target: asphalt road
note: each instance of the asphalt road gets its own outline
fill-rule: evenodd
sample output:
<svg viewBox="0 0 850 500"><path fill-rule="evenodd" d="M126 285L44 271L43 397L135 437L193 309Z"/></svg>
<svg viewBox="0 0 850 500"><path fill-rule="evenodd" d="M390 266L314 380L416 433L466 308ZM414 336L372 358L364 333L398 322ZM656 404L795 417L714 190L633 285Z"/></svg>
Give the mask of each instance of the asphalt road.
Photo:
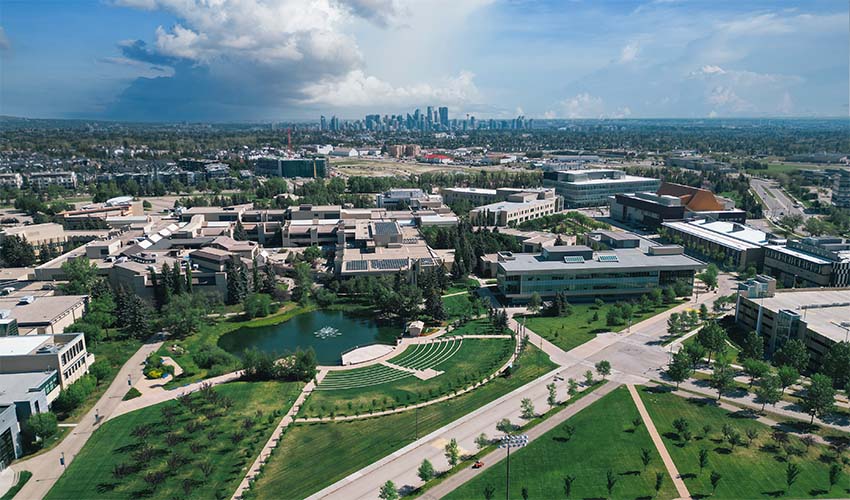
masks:
<svg viewBox="0 0 850 500"><path fill-rule="evenodd" d="M749 184L758 197L762 200L765 207L765 216L771 218L777 219L789 215L799 215L803 217L807 217L803 207L796 207L796 202L792 199L782 190L777 182L770 180L751 178Z"/></svg>

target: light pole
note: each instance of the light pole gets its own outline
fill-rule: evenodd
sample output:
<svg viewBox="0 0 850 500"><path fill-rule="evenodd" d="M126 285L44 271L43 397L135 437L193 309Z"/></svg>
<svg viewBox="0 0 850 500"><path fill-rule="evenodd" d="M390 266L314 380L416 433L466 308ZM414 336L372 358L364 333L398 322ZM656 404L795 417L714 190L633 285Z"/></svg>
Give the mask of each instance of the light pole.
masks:
<svg viewBox="0 0 850 500"><path fill-rule="evenodd" d="M502 437L500 441L499 448L507 448L506 473L506 500L509 500L510 482L510 449L527 445L528 441L528 435L509 435L509 434Z"/></svg>

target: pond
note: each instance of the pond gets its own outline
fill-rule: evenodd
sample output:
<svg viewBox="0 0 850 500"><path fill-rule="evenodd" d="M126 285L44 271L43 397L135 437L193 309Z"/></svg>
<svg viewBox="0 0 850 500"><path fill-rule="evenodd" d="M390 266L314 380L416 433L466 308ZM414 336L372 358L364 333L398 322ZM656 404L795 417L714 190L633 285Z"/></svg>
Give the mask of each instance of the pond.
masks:
<svg viewBox="0 0 850 500"><path fill-rule="evenodd" d="M256 348L262 351L282 355L293 352L298 348L305 349L311 346L316 353L319 365L340 365L342 353L356 347L378 342L385 343L394 343L394 339L401 335L403 327L399 323L379 321L371 317L337 310L318 310L297 315L284 323L260 327L245 327L224 335L217 342L222 349L241 357L246 349Z"/></svg>

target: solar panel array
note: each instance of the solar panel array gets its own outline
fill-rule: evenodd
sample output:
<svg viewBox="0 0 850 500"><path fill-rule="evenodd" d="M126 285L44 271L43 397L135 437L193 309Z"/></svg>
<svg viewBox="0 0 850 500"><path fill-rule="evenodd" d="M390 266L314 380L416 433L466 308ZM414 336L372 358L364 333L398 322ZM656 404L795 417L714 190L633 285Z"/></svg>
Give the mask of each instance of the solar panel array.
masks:
<svg viewBox="0 0 850 500"><path fill-rule="evenodd" d="M383 270L401 269L407 265L408 261L407 259L384 259L380 260L376 260L372 261L372 269Z"/></svg>
<svg viewBox="0 0 850 500"><path fill-rule="evenodd" d="M368 262L366 261L360 260L358 261L349 261L345 263L345 267L346 271L366 271Z"/></svg>
<svg viewBox="0 0 850 500"><path fill-rule="evenodd" d="M599 255L598 257L598 261L601 262L619 262L618 256L616 255Z"/></svg>
<svg viewBox="0 0 850 500"><path fill-rule="evenodd" d="M399 232L396 223L392 222L376 222L374 225L374 230L376 235L383 235L398 234Z"/></svg>
<svg viewBox="0 0 850 500"><path fill-rule="evenodd" d="M585 261L584 257L582 256L564 256L564 262L567 263L584 263Z"/></svg>
<svg viewBox="0 0 850 500"><path fill-rule="evenodd" d="M430 258L421 258L419 261L422 266L433 266L434 264L434 259Z"/></svg>

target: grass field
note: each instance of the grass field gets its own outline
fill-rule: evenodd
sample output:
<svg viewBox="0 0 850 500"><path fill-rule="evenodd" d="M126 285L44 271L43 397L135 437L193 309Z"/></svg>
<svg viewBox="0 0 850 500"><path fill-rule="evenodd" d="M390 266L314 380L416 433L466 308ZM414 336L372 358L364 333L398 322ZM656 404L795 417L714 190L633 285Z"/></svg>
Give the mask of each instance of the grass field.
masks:
<svg viewBox="0 0 850 500"><path fill-rule="evenodd" d="M472 320L451 329L448 334L455 336L472 335L511 335L512 331L509 329L499 330L493 326L489 319L485 318Z"/></svg>
<svg viewBox="0 0 850 500"><path fill-rule="evenodd" d="M676 465L692 495L696 498L711 494L710 471L717 471L722 477L712 498L749 499L782 496L786 489L786 470L788 455L783 451L776 453L770 427L751 419L745 414L733 414L717 407L709 399L689 400L673 394L642 388L641 396ZM812 445L808 452L798 438L790 436L790 443L803 452L802 456L789 458L800 470L799 476L785 496L792 498L848 498L850 483L846 474L829 493L828 472L833 454L824 446ZM744 436L747 429L758 430L759 435L750 446L737 446L733 451L721 432L724 424L730 425ZM695 438L692 442L682 445L673 426L673 420L680 417L686 419ZM700 474L698 454L703 447L709 451L709 466ZM706 439L702 430L703 425L710 425L712 429Z"/></svg>
<svg viewBox="0 0 850 500"><path fill-rule="evenodd" d="M135 498L140 497L171 498L229 498L245 474L244 467L252 462L282 415L296 398L304 384L297 383L262 382L236 382L215 387L212 391L226 399L210 400L197 393L192 396L192 410L175 401L163 403L135 411L104 423L95 433L45 498L53 499ZM151 430L145 437L134 430L147 427Z"/></svg>
<svg viewBox="0 0 850 500"><path fill-rule="evenodd" d="M447 295L461 292L472 291L479 287L479 283L476 279L468 278L467 279L454 282L443 292L443 295Z"/></svg>
<svg viewBox="0 0 850 500"><path fill-rule="evenodd" d="M302 415L317 416L363 414L426 401L463 388L486 377L500 367L509 357L513 348L513 341L506 339L467 339L433 343L435 347L423 346L410 348L389 362L420 370L431 368L444 373L427 380L421 380L405 372L380 365L329 374L304 404L301 411Z"/></svg>
<svg viewBox="0 0 850 500"><path fill-rule="evenodd" d="M565 498L562 479L567 475L575 476L571 494L571 498L649 498L654 495L655 473L666 471L645 427L641 425L636 430L631 421L639 415L625 387L620 387L528 445L511 454L511 485L510 498L521 498L521 488L528 487L529 499L544 499ZM488 484L495 488L495 498L503 498L505 494L505 464L501 462L460 487L445 498L453 500L484 498L483 491ZM675 498L675 489L668 475L663 483L659 498ZM615 474L616 482L610 497L606 486L608 469ZM651 451L651 461L645 472L641 459L641 448ZM570 438L566 426L574 427L574 432Z"/></svg>
<svg viewBox="0 0 850 500"><path fill-rule="evenodd" d="M593 303L572 304L573 314L567 317L527 316L517 320L526 325L528 329L538 334L559 347L564 351L568 351L594 338L597 334L612 331L616 332L626 329L628 325L607 326L606 321L607 308L611 305L605 305L597 309ZM631 324L636 324L682 303L678 301L672 304L665 304L645 313L635 315Z"/></svg>
<svg viewBox="0 0 850 500"><path fill-rule="evenodd" d="M467 316L476 316L473 305L473 301L479 297L473 293L464 293L459 295L445 296L442 298L444 309L447 319L452 320ZM481 314L486 313L486 308L480 306L476 314Z"/></svg>
<svg viewBox="0 0 850 500"><path fill-rule="evenodd" d="M529 345L510 378L498 378L471 392L445 402L425 407L417 411L407 411L391 415L354 421L311 424L297 424L289 428L252 491L252 498L278 498L283 491L291 498L303 498L368 465L414 441L418 415L418 433L420 437L453 421L462 416L543 375L556 367L543 352Z"/></svg>
<svg viewBox="0 0 850 500"><path fill-rule="evenodd" d="M820 170L834 167L834 165L824 164L800 163L789 163L778 161L772 161L767 163L768 167L767 169L746 169L746 172L758 176L765 176L774 177L780 174L789 174L802 169L813 170Z"/></svg>

